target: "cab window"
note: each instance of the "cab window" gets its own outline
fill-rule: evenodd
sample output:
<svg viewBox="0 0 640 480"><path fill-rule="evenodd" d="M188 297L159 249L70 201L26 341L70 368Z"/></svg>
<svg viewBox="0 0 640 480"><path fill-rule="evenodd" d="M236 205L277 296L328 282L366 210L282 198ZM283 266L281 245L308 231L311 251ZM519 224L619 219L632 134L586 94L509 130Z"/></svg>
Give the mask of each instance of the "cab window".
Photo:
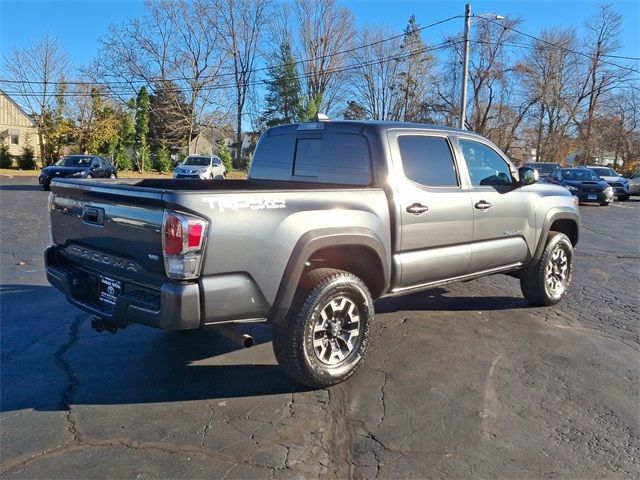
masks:
<svg viewBox="0 0 640 480"><path fill-rule="evenodd" d="M402 135L397 138L405 176L416 183L426 186L437 187L458 187L458 179L452 154L447 139L443 137L419 135Z"/></svg>
<svg viewBox="0 0 640 480"><path fill-rule="evenodd" d="M458 139L468 168L470 178L472 185L477 187L484 186L507 186L512 184L512 179L511 172L508 165L500 155L494 150L486 145L472 140L464 139Z"/></svg>

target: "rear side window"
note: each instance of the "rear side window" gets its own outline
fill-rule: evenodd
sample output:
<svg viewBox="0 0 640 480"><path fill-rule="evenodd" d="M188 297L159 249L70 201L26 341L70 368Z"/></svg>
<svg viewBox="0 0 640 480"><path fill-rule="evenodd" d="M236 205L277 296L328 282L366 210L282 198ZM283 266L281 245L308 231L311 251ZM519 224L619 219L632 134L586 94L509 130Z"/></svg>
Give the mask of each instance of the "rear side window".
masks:
<svg viewBox="0 0 640 480"><path fill-rule="evenodd" d="M418 135L404 135L397 138L405 176L415 182L425 186L442 187L459 186L453 157L447 139L443 137Z"/></svg>

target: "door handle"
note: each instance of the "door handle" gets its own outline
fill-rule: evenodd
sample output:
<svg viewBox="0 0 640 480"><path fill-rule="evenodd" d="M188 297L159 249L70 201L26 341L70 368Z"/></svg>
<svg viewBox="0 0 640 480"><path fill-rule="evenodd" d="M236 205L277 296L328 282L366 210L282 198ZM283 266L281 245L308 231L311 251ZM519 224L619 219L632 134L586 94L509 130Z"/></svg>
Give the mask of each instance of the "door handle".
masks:
<svg viewBox="0 0 640 480"><path fill-rule="evenodd" d="M474 204L476 209L478 209L482 211L484 211L490 208L491 208L492 204L483 200L482 200Z"/></svg>
<svg viewBox="0 0 640 480"><path fill-rule="evenodd" d="M419 203L414 203L406 208L406 211L414 215L421 215L429 210L429 207L421 204Z"/></svg>

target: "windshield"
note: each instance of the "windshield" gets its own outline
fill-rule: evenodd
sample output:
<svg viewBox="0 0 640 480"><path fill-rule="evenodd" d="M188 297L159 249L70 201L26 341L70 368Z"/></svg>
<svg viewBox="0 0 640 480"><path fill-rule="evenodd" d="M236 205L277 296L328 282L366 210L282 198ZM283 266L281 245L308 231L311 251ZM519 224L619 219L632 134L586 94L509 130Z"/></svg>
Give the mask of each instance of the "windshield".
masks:
<svg viewBox="0 0 640 480"><path fill-rule="evenodd" d="M556 164L550 163L538 163L540 164L535 164L534 168L540 172L545 173L550 173L557 169L558 168Z"/></svg>
<svg viewBox="0 0 640 480"><path fill-rule="evenodd" d="M206 166L210 165L211 159L210 157L187 157L184 162L183 165L201 166Z"/></svg>
<svg viewBox="0 0 640 480"><path fill-rule="evenodd" d="M597 175L602 176L617 176L616 172L609 168L603 167L592 167L594 168L590 168L590 170L595 172Z"/></svg>
<svg viewBox="0 0 640 480"><path fill-rule="evenodd" d="M54 164L55 166L76 167L88 167L91 163L92 157L84 156L68 156L58 161Z"/></svg>
<svg viewBox="0 0 640 480"><path fill-rule="evenodd" d="M563 176L565 180L578 181L598 181L601 179L589 169L573 169L571 170L567 170L563 171Z"/></svg>

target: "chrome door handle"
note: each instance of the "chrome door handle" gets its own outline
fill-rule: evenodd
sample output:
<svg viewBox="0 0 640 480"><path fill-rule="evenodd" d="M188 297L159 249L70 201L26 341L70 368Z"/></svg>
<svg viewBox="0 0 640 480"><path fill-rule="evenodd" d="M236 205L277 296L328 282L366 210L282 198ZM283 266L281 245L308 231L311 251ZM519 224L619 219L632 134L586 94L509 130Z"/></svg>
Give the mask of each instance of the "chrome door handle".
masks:
<svg viewBox="0 0 640 480"><path fill-rule="evenodd" d="M483 200L481 200L474 205L476 209L483 211L488 209L491 208L492 204Z"/></svg>
<svg viewBox="0 0 640 480"><path fill-rule="evenodd" d="M414 215L421 215L429 210L429 207L421 204L419 203L414 203L406 208L406 211Z"/></svg>

